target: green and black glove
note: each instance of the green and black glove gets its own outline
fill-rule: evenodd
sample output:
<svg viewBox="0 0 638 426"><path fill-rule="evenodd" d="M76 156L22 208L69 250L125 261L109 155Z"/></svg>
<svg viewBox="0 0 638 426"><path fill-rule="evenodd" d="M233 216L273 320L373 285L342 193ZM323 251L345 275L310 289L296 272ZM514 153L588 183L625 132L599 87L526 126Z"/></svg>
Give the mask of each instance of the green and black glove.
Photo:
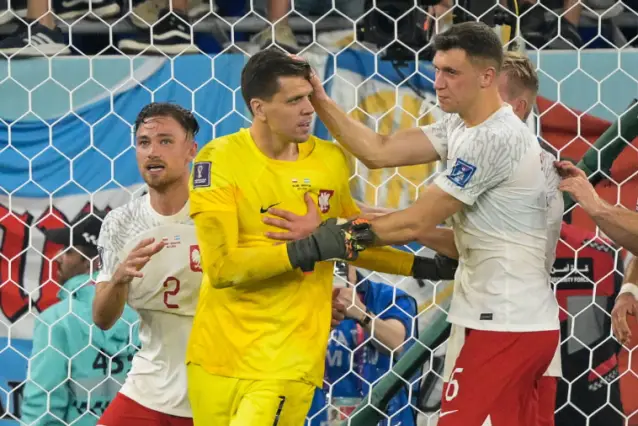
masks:
<svg viewBox="0 0 638 426"><path fill-rule="evenodd" d="M293 268L299 267L304 272L312 272L316 262L334 259L355 260L358 256L358 252L363 251L366 245L372 243L374 235L367 220L361 219L346 221L331 218L322 223L309 237L299 240L287 243L287 248L289 259Z"/></svg>
<svg viewBox="0 0 638 426"><path fill-rule="evenodd" d="M412 277L417 279L440 280L449 280L453 279L458 265L458 260L454 259L439 254L435 254L434 258L430 258L415 256L414 262L412 268Z"/></svg>

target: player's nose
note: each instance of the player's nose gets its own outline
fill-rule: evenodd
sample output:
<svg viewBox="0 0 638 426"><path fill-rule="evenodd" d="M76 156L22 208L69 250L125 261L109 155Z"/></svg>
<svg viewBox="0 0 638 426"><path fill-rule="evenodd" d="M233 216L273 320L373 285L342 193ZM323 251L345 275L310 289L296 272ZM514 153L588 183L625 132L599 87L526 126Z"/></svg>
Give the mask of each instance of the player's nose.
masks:
<svg viewBox="0 0 638 426"><path fill-rule="evenodd" d="M313 106L311 102L310 101L309 97L305 97L303 101L302 106L302 115L309 115L314 113L315 111Z"/></svg>
<svg viewBox="0 0 638 426"><path fill-rule="evenodd" d="M442 73L437 73L434 80L434 84L433 86L435 90L440 90L445 88L446 87L446 83Z"/></svg>

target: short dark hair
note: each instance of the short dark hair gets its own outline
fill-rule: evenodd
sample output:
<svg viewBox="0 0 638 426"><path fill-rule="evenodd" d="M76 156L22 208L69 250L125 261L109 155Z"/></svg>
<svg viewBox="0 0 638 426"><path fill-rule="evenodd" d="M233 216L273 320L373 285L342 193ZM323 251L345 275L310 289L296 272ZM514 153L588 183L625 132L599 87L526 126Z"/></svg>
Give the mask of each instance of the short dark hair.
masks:
<svg viewBox="0 0 638 426"><path fill-rule="evenodd" d="M472 21L452 25L449 29L436 36L433 43L434 51L446 51L454 49L460 49L466 52L467 56L471 59L486 59L494 62L497 71L501 70L504 58L503 46L498 36L494 33L493 29L484 23Z"/></svg>
<svg viewBox="0 0 638 426"><path fill-rule="evenodd" d="M170 117L176 120L187 133L193 137L199 132L199 125L192 112L184 108L179 105L167 102L155 102L147 105L142 109L135 120L134 129L136 133L138 129L147 119L158 117Z"/></svg>
<svg viewBox="0 0 638 426"><path fill-rule="evenodd" d="M241 87L242 95L251 113L250 101L255 98L261 98L265 100L269 100L276 94L279 89L278 77L297 76L309 79L312 71L310 65L306 62L294 58L277 48L270 48L259 52L252 56L245 65L242 71L241 80Z"/></svg>

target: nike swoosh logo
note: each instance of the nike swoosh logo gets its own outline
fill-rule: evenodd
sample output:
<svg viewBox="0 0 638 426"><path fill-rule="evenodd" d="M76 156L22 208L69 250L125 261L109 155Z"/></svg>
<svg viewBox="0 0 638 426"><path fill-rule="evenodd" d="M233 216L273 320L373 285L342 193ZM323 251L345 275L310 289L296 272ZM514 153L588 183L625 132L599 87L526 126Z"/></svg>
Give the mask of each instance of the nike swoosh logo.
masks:
<svg viewBox="0 0 638 426"><path fill-rule="evenodd" d="M271 208L280 204L280 202L271 205L266 208L261 207L260 212L261 214L265 213Z"/></svg>
<svg viewBox="0 0 638 426"><path fill-rule="evenodd" d="M441 412L440 411L439 418L440 418L445 416L451 414L458 412L458 410L451 410L453 411Z"/></svg>

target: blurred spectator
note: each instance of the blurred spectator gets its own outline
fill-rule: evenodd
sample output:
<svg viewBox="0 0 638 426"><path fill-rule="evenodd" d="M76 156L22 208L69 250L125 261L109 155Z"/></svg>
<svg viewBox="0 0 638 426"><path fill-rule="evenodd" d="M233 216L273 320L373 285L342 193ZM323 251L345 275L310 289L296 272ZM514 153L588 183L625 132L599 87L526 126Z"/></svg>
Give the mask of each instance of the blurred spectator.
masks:
<svg viewBox="0 0 638 426"><path fill-rule="evenodd" d="M521 0L519 15L523 15L521 19L521 32L525 40L537 48L557 48L582 47L583 41L579 33L578 28L582 11L582 5L581 0L541 0L539 5L537 0ZM557 19L546 19L548 8L554 11ZM558 1L563 3L554 3Z"/></svg>
<svg viewBox="0 0 638 426"><path fill-rule="evenodd" d="M54 16L69 23L86 15L90 18L95 17L106 19L118 15L120 11L119 3L115 0L61 0L58 7L54 10L49 10L49 0L27 0L27 6L26 21L29 26L19 26L19 30L14 34L0 41L0 52L8 57L28 57L62 55L67 55L71 53L70 47L66 43L64 35L56 25ZM24 4L19 1L12 4L12 10L24 10ZM5 17L9 17L8 13Z"/></svg>
<svg viewBox="0 0 638 426"><path fill-rule="evenodd" d="M138 28L144 30L157 22L162 10L169 9L169 0L147 0L139 3L133 8L129 16L132 24ZM189 0L187 13L191 21L196 21L201 18L217 11L215 2L208 3L212 0Z"/></svg>
<svg viewBox="0 0 638 426"><path fill-rule="evenodd" d="M119 41L118 48L125 53L136 54L161 52L166 55L193 54L200 52L194 42L193 31L189 14L189 0L172 0L164 2L153 0L145 0L146 5L142 4L136 7L132 13L128 15L133 23L141 30L138 36L131 38L125 38ZM142 16L136 16L137 12L142 12Z"/></svg>
<svg viewBox="0 0 638 426"><path fill-rule="evenodd" d="M263 49L273 44L273 32L276 45L291 53L298 53L300 48L296 38L287 20L287 15L291 9L290 4L291 0L254 0L254 10L261 15L266 17L270 23L274 24L274 30L270 25L250 40ZM292 0L294 4L294 11L305 17L321 17L332 11L336 15L346 16L354 21L360 18L364 12L364 0L334 0L334 8L333 1L317 0Z"/></svg>
<svg viewBox="0 0 638 426"><path fill-rule="evenodd" d="M336 420L344 420L370 391L372 385L390 370L399 355L408 348L413 337L417 337L417 330L413 328L417 311L416 300L401 290L389 285L377 283L367 280L352 266L339 262L336 267L337 273L335 287L339 288L338 303L345 308L345 319L333 330L329 344L326 361L325 384L324 389L317 389L309 414L310 426L322 426ZM389 403L387 413L391 421L383 421L382 425L412 426L416 424L416 414L409 404L409 393L406 385Z"/></svg>
<svg viewBox="0 0 638 426"><path fill-rule="evenodd" d="M58 281L61 285L58 295L61 300L44 311L36 322L33 337L33 348L29 366L28 379L25 383L21 422L27 425L53 425L72 424L76 426L95 426L98 419L120 388L130 368L133 356L139 343L137 336L137 326L132 326L137 320L137 316L131 308L125 307L123 318L108 332L92 326L92 303L95 292L93 283L96 260L98 256L97 242L102 220L91 214L81 216L75 223L72 232L66 227L45 232L48 240L65 246L65 251L58 255ZM95 212L102 219L104 214Z"/></svg>

